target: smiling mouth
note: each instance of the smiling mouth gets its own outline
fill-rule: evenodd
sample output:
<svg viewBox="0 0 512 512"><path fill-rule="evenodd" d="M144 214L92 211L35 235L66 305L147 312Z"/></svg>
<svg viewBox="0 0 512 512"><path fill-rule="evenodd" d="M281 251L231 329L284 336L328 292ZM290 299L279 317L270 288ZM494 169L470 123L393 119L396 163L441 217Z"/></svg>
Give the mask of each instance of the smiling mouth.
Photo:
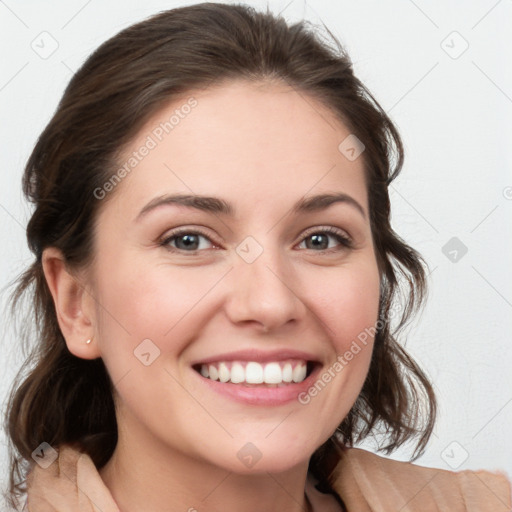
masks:
<svg viewBox="0 0 512 512"><path fill-rule="evenodd" d="M203 364L199 363L193 366L193 369L203 377L207 379L224 383L238 384L247 387L282 387L302 382L308 377L319 363L298 359L289 359L280 361L270 361L265 363L261 363L254 361L220 361Z"/></svg>

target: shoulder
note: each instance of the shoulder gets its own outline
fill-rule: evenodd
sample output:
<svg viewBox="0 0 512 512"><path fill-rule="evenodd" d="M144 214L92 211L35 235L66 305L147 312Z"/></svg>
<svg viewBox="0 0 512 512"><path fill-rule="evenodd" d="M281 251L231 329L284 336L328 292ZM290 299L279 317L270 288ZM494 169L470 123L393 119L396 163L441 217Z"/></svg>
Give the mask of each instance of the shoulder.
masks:
<svg viewBox="0 0 512 512"><path fill-rule="evenodd" d="M27 489L26 506L23 510L38 510L49 512L65 511L100 510L104 512L120 512L109 490L105 485L91 458L85 453L66 445L61 445L58 450L57 458L47 464L33 464L27 478Z"/></svg>
<svg viewBox="0 0 512 512"><path fill-rule="evenodd" d="M456 472L420 466L411 463L392 460L361 449L347 448L341 452L340 460L332 474L332 486L343 499L348 509L363 512L387 510L399 510L403 512L434 512L439 511L462 512L468 511L489 512L508 512L512 511L511 489L510 482L504 473L494 473L487 471L473 471L467 470Z"/></svg>

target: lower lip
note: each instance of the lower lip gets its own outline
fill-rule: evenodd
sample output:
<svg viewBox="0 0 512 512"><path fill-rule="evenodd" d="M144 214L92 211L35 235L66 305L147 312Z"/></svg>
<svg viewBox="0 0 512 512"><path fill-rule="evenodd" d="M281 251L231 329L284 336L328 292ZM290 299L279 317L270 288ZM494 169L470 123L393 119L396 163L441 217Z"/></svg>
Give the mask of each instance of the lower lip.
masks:
<svg viewBox="0 0 512 512"><path fill-rule="evenodd" d="M239 402L252 405L275 406L281 405L295 400L298 401L298 395L307 391L314 381L321 368L318 364L313 370L311 374L303 381L299 383L291 383L281 387L266 387L263 385L255 387L249 387L242 384L234 384L230 382L223 383L219 381L215 381L204 377L199 373L193 370L196 375L208 386L214 391L222 395Z"/></svg>

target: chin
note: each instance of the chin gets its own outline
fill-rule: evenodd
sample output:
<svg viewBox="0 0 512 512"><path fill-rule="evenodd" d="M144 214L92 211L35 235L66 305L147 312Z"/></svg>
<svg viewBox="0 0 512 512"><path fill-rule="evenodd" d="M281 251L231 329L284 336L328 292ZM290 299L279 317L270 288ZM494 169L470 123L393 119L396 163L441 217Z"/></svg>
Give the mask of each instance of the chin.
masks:
<svg viewBox="0 0 512 512"><path fill-rule="evenodd" d="M311 456L317 448L321 445L321 441L315 444L311 444L311 439L303 436L297 437L294 442L290 442L289 436L286 440L277 434L271 441L272 433L267 439L263 438L257 439L253 441L246 440L234 449L234 456L227 460L223 457L226 465L226 469L235 473L248 475L252 474L279 473L288 471L302 464L307 465ZM248 435L245 439L249 439Z"/></svg>

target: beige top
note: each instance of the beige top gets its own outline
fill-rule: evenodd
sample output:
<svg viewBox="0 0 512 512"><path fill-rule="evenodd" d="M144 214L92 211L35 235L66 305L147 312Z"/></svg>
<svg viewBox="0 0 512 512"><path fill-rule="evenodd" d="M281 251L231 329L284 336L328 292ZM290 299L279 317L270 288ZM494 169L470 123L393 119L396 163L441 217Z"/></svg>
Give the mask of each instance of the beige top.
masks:
<svg viewBox="0 0 512 512"><path fill-rule="evenodd" d="M343 451L341 458L333 473L333 487L343 501L348 512L512 512L511 483L504 474L485 471L465 471L455 472L419 466L406 462L394 461L360 449L350 448ZM77 511L100 510L104 512L119 512L117 506L89 456L67 447L61 447L58 459L45 469L35 465L28 477L28 500L26 504L28 512ZM315 479L308 475L305 493L316 512L339 512L343 510L334 496L322 493L314 487Z"/></svg>
<svg viewBox="0 0 512 512"><path fill-rule="evenodd" d="M390 511L411 512L512 512L511 484L504 473L493 473L486 471L473 471L467 470L456 472L433 468L428 468L405 462L391 460L360 449L348 449L341 455L341 459L333 472L334 480L333 486L343 500L349 512L386 512Z"/></svg>

